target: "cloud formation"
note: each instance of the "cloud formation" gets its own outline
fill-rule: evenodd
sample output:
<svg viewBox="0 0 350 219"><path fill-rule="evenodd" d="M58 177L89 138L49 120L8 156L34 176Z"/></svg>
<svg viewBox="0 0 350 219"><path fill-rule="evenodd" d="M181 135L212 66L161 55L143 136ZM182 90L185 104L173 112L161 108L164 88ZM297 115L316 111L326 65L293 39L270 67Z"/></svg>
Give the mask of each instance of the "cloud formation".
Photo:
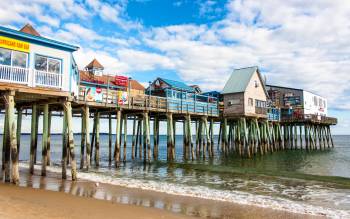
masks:
<svg viewBox="0 0 350 219"><path fill-rule="evenodd" d="M328 98L331 107L341 109L350 109L350 90L348 86L350 79L348 72L350 68L350 46L348 42L350 35L350 2L338 0L302 1L252 0L238 0L228 1L225 7L219 8L215 1L201 1L197 17L206 17L224 11L222 18L199 24L190 23L175 25L152 27L142 25L142 21L134 20L127 15L127 1L121 1L116 4L93 0L88 0L84 2L69 0L58 1L40 0L26 1L22 0L12 1L4 0L7 5L13 5L8 9L0 8L0 24L17 28L27 22L35 23L39 32L46 36L78 44L82 48L75 55L78 64L82 69L94 56L102 61L108 73L122 72L128 74L135 72L169 70L177 72L178 76L186 82L199 84L203 90L221 90L226 80L234 68L257 65L267 77L268 83L303 88L320 94ZM180 3L176 2L174 7L180 7Z"/></svg>

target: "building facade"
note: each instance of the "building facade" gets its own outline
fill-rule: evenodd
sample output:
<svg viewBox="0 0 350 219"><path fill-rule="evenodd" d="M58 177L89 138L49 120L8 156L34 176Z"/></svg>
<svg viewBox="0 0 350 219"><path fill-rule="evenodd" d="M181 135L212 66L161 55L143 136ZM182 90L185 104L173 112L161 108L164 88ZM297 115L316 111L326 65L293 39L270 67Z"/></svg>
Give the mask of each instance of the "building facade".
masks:
<svg viewBox="0 0 350 219"><path fill-rule="evenodd" d="M0 26L0 83L7 83L16 84L33 88L40 88L55 89L61 91L68 92L74 95L78 95L78 81L79 77L77 68L72 53L78 49L76 46L50 39L41 36L29 25L27 25L19 31Z"/></svg>
<svg viewBox="0 0 350 219"><path fill-rule="evenodd" d="M271 85L267 85L267 90L269 94L270 100L270 105L277 108L281 108L282 117L287 117L292 115L301 117L311 115L323 116L327 116L328 112L327 107L327 99L311 92L300 89L285 87Z"/></svg>
<svg viewBox="0 0 350 219"><path fill-rule="evenodd" d="M250 117L258 117L267 118L267 93L260 73L258 67L247 67L249 68L236 69L234 70L226 84L222 92L224 100L224 116L231 117L247 116Z"/></svg>

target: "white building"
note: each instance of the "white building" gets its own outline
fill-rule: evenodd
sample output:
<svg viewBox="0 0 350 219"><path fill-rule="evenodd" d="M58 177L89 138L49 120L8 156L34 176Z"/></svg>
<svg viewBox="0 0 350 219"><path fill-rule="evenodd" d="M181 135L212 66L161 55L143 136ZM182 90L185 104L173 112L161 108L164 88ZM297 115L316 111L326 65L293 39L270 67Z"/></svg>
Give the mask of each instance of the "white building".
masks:
<svg viewBox="0 0 350 219"><path fill-rule="evenodd" d="M0 83L8 83L31 87L32 88L43 88L66 92L70 94L78 95L78 87L79 75L72 53L79 48L76 46L43 37L31 26L27 24L19 31L0 26Z"/></svg>

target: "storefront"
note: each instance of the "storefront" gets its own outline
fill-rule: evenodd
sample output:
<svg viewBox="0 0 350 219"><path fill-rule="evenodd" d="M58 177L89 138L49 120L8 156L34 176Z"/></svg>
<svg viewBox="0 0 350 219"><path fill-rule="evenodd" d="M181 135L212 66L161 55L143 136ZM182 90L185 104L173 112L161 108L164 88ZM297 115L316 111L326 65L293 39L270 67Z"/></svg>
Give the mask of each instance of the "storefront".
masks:
<svg viewBox="0 0 350 219"><path fill-rule="evenodd" d="M36 35L3 27L0 26L0 82L2 82L26 85L32 87L39 87L52 88L78 93L77 91L78 75L72 53L78 49L78 47Z"/></svg>

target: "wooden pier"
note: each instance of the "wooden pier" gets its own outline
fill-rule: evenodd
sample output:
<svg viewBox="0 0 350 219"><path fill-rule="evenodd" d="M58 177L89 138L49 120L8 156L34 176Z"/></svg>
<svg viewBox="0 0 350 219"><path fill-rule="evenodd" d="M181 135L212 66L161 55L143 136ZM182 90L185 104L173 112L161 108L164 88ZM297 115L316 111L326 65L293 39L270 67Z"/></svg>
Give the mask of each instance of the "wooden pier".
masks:
<svg viewBox="0 0 350 219"><path fill-rule="evenodd" d="M182 123L183 147L182 160L212 159L217 155L231 156L236 155L249 158L283 150L304 149L308 151L319 149L323 150L334 147L330 126L336 124L338 120L328 117L304 113L290 116L270 115L281 110L267 105L268 94L257 67L236 70L224 90L224 98L200 94L198 86L188 86L181 82L160 78L156 79L145 92L143 88L130 78L98 75L104 67L94 59L84 70L79 72L72 56L77 47L31 34L24 31L17 31L0 27L0 36L13 37L13 45L22 45L22 48L0 48L11 55L13 51L24 51L23 56L34 56L24 62L22 67L14 66L10 63L0 64L0 108L4 116L2 158L2 175L6 182L19 183L18 159L21 148L20 140L23 116L31 115L31 126L29 172L34 174L34 165L38 163L37 157L39 117L42 117L42 145L41 176L47 176L47 166L51 164L50 153L51 149L50 138L53 117L62 117L62 178L67 179L67 167L70 165L72 180L77 180L77 159L81 161L79 168L88 170L92 166L99 167L101 158L100 149L101 120L108 120L108 162L117 168L127 161L127 131L132 129L131 160L139 159L148 164L159 159L159 146L160 122L167 122L167 160L172 163L176 158L176 123ZM81 130L80 157L76 158L74 147L80 143L74 141L73 128L73 117L81 117ZM38 57L35 46L31 52L30 45L38 45L44 46ZM219 123L218 142L215 142L215 127ZM115 123L115 142L112 142L112 123ZM34 70L25 66L35 66ZM133 120L129 128L128 120ZM67 65L68 69L60 69ZM93 124L89 123L93 117Z"/></svg>

